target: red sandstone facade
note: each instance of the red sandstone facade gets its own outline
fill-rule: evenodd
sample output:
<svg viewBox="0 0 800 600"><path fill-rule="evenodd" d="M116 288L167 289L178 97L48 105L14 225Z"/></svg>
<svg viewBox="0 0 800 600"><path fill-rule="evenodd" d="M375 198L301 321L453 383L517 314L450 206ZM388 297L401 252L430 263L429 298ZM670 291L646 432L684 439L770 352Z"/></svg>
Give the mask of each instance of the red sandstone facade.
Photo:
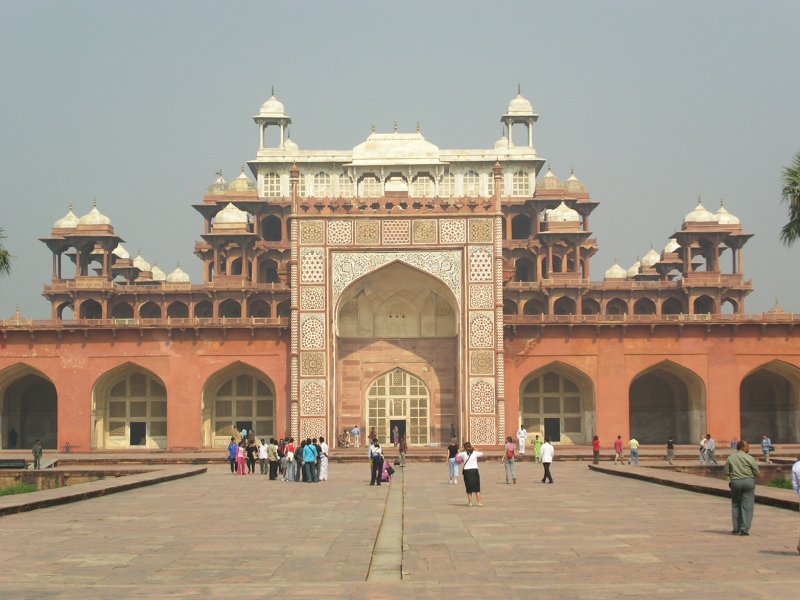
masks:
<svg viewBox="0 0 800 600"><path fill-rule="evenodd" d="M489 150L440 150L417 133L372 134L351 152L301 151L284 134L290 120L273 96L254 119L259 127L259 151L250 165L255 183L243 173L229 185L220 176L196 209L204 218L203 234L194 251L203 263L203 284L193 285L180 268L167 275L138 256L131 260L108 218L95 207L80 219L70 211L43 240L53 252L52 281L43 292L53 305L51 321L29 321L18 315L0 323L0 440L3 448L28 447L39 437L48 445L80 450L138 448L180 450L225 445L233 425L254 429L259 436L336 436L356 424L385 438L395 424L417 445L445 443L453 431L477 444L496 445L524 422L530 434L546 434L563 443L586 444L595 433L608 443L619 434L659 445L672 434L679 443L694 443L708 430L720 440L769 434L775 442L800 442L800 345L796 317L778 310L759 315L746 315L743 301L752 288L742 272L743 247L750 236L723 206L715 215L698 203L661 253L652 250L627 271L615 264L599 282L590 279L590 260L598 248L589 228L590 213L598 206L574 175L562 183L550 172L535 181L544 164L533 149L533 125L538 118L527 100L517 95L502 118L508 133ZM525 126L528 145L514 146L511 132ZM280 129L279 144L268 147L267 129Z"/></svg>

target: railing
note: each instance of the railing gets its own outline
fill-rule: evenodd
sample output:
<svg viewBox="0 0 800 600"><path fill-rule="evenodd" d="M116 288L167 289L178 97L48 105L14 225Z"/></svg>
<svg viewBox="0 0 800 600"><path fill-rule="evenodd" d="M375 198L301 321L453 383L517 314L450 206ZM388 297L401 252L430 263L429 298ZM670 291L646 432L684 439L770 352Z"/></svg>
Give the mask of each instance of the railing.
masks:
<svg viewBox="0 0 800 600"><path fill-rule="evenodd" d="M225 317L213 318L181 318L167 317L161 318L96 319L64 320L40 320L12 319L0 321L0 329L62 329L95 328L117 328L160 327L176 328L197 327L250 327L254 326L275 327L289 327L289 317L273 317L229 318Z"/></svg>
<svg viewBox="0 0 800 600"><path fill-rule="evenodd" d="M195 285L188 283L172 283L155 281L142 284L129 284L99 279L94 281L88 280L55 280L53 284L44 286L45 293L71 290L76 289L112 289L118 293L130 293L145 294L149 292L154 293L165 291L201 292L212 289L237 289L261 291L274 291L281 292L288 291L288 285L281 283L224 282L226 283L211 282L207 284Z"/></svg>
<svg viewBox="0 0 800 600"><path fill-rule="evenodd" d="M635 324L670 323L787 323L800 322L800 313L759 313L755 314L699 314L691 315L687 314L667 315L596 315L503 315L504 325L558 324L562 323L579 324L607 324L611 325L628 323Z"/></svg>

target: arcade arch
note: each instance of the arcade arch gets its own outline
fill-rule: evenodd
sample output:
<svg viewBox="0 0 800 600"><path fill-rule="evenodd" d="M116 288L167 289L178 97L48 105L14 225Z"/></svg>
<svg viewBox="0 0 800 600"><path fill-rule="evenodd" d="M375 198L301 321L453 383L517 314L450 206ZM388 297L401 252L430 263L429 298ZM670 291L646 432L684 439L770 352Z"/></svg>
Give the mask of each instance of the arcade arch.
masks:
<svg viewBox="0 0 800 600"><path fill-rule="evenodd" d="M207 381L203 390L203 438L205 447L225 447L229 444L233 426L255 432L259 438L277 437L276 416L276 395L274 383L262 371L240 362L236 362L213 375Z"/></svg>
<svg viewBox="0 0 800 600"><path fill-rule="evenodd" d="M741 438L750 441L754 447L760 442L762 435L767 434L774 443L800 443L800 368L781 361L775 360L763 365L752 371L743 379L740 388L740 424Z"/></svg>
<svg viewBox="0 0 800 600"><path fill-rule="evenodd" d="M2 419L2 430L0 431L1 447L5 449L21 448L30 449L38 438L46 449L57 449L58 439L57 391L53 383L41 372L25 364L17 364L0 372L0 415Z"/></svg>
<svg viewBox="0 0 800 600"><path fill-rule="evenodd" d="M167 393L163 381L150 371L132 363L128 363L106 373L99 378L93 387L93 447L111 449L139 448L156 449L164 449L168 448L167 429Z"/></svg>
<svg viewBox="0 0 800 600"><path fill-rule="evenodd" d="M430 395L427 387L422 380L401 368L397 368L376 378L369 387L367 393L367 426L369 432L374 428L381 442L389 442L393 428L397 425L399 436L406 436L410 445L427 445L429 438L429 405Z"/></svg>
<svg viewBox="0 0 800 600"><path fill-rule="evenodd" d="M555 362L532 373L524 379L520 387L520 421L525 424L530 435L550 436L551 441L569 444L587 444L595 430L594 386L590 378L580 370L561 362Z"/></svg>
<svg viewBox="0 0 800 600"><path fill-rule="evenodd" d="M678 444L695 443L706 431L706 408L705 387L701 378L694 372L671 361L664 361L645 370L634 377L629 387L629 431L642 444L662 444L672 435Z"/></svg>

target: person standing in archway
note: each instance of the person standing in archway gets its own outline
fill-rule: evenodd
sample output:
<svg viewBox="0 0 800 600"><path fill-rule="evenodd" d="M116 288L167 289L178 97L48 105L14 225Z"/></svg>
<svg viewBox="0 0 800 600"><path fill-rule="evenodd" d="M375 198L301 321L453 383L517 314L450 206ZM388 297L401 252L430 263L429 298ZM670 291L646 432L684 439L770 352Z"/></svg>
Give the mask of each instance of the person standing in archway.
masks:
<svg viewBox="0 0 800 600"><path fill-rule="evenodd" d="M599 464L600 452L600 443L598 435L594 435L592 440L593 458L593 464L595 465Z"/></svg>
<svg viewBox="0 0 800 600"><path fill-rule="evenodd" d="M517 433L517 435L519 450L520 455L524 455L525 453L527 437L527 431L525 428L524 423L521 423L520 427Z"/></svg>
<svg viewBox="0 0 800 600"><path fill-rule="evenodd" d="M541 462L541 449L543 443L538 434L536 434L533 441L534 449L534 455L536 462Z"/></svg>
<svg viewBox="0 0 800 600"><path fill-rule="evenodd" d="M359 446L360 448L360 430L357 424L352 429L351 433L352 433L353 438L354 442L354 447L358 448Z"/></svg>
<svg viewBox="0 0 800 600"><path fill-rule="evenodd" d="M43 447L41 442L38 438L34 443L32 450L33 455L34 459L34 469L41 469L41 462L43 454Z"/></svg>

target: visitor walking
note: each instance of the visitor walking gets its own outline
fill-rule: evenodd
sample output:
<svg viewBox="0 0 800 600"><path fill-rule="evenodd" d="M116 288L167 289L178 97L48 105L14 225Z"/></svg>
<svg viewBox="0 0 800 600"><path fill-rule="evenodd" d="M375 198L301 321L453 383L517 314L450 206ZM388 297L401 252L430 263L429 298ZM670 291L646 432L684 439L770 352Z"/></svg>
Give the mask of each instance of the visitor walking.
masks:
<svg viewBox="0 0 800 600"><path fill-rule="evenodd" d="M528 434L523 422L520 427L517 433L517 437L518 441L520 455L524 455L526 450L526 443Z"/></svg>
<svg viewBox="0 0 800 600"><path fill-rule="evenodd" d="M716 445L715 440L711 437L710 433L706 433L706 463L717 465L718 463L715 457L715 453ZM738 449L738 443L737 446Z"/></svg>
<svg viewBox="0 0 800 600"><path fill-rule="evenodd" d="M793 490L797 493L800 499L800 457L794 464L792 468L792 482ZM797 547L798 553L800 553L800 539Z"/></svg>
<svg viewBox="0 0 800 600"><path fill-rule="evenodd" d="M236 474L237 470L237 457L239 445L236 441L234 436L231 436L231 440L228 449L228 454L230 465L230 469L232 474Z"/></svg>
<svg viewBox="0 0 800 600"><path fill-rule="evenodd" d="M370 468L371 474L370 485L381 485L384 459L380 445L376 440L374 440L369 448Z"/></svg>
<svg viewBox="0 0 800 600"><path fill-rule="evenodd" d="M354 445L356 448L360 447L360 430L357 424L352 428L351 433L353 437Z"/></svg>
<svg viewBox="0 0 800 600"><path fill-rule="evenodd" d="M667 448L667 460L670 465L673 465L673 461L675 457L674 440L671 435L668 439L666 446Z"/></svg>
<svg viewBox="0 0 800 600"><path fill-rule="evenodd" d="M543 473L542 483L553 483L553 479L550 470L552 462L554 458L554 448L550 441L549 435L544 437L544 443L541 447L541 462L543 465Z"/></svg>
<svg viewBox="0 0 800 600"><path fill-rule="evenodd" d="M706 451L707 444L707 440L705 436L701 436L699 447L699 456L701 464L706 464L707 460L707 449Z"/></svg>
<svg viewBox="0 0 800 600"><path fill-rule="evenodd" d="M594 435L592 440L593 458L593 464L599 464L600 452L600 443L598 435Z"/></svg>
<svg viewBox="0 0 800 600"><path fill-rule="evenodd" d="M34 469L38 470L41 469L41 462L43 454L43 447L41 442L38 438L34 444L32 448L32 452L34 461Z"/></svg>
<svg viewBox="0 0 800 600"><path fill-rule="evenodd" d="M763 461L767 464L771 464L770 452L774 450L771 440L765 433L762 437L761 447L762 451L762 455Z"/></svg>
<svg viewBox="0 0 800 600"><path fill-rule="evenodd" d="M541 449L543 443L538 434L536 434L533 442L534 448L534 455L536 462L541 462Z"/></svg>
<svg viewBox="0 0 800 600"><path fill-rule="evenodd" d="M614 442L615 456L614 462L615 466L619 461L620 464L624 464L623 449L624 443L620 434Z"/></svg>
<svg viewBox="0 0 800 600"><path fill-rule="evenodd" d="M749 535L753 517L755 498L755 478L759 472L759 468L755 461L749 454L749 445L746 440L740 440L737 444L737 451L729 456L726 462L725 471L729 479L729 486L731 490L733 534L745 536Z"/></svg>
<svg viewBox="0 0 800 600"><path fill-rule="evenodd" d="M638 451L640 445L638 441L634 436L629 441L628 445L630 452L628 463L630 465L633 461L638 467L639 461L639 449Z"/></svg>
<svg viewBox="0 0 800 600"><path fill-rule="evenodd" d="M321 481L328 481L328 470L329 462L328 458L329 452L329 445L325 441L324 437L320 437L320 466L318 478Z"/></svg>
<svg viewBox="0 0 800 600"><path fill-rule="evenodd" d="M258 447L254 439L248 437L248 441L245 447L247 467L248 474L254 474L255 472L256 457L258 456Z"/></svg>
<svg viewBox="0 0 800 600"><path fill-rule="evenodd" d="M457 484L458 476L458 465L456 458L459 449L455 438L452 438L447 448L448 454L449 480L449 484Z"/></svg>
<svg viewBox="0 0 800 600"><path fill-rule="evenodd" d="M462 472L467 496L468 507L473 507L473 496L474 494L477 506L482 507L480 491L480 476L478 468L478 459L484 454L474 449L470 442L464 442L463 450L459 455L463 464Z"/></svg>
<svg viewBox="0 0 800 600"><path fill-rule="evenodd" d="M515 455L515 448L512 437L508 436L502 461L505 467L505 475L506 485L511 483L510 479L513 479L513 483L516 484Z"/></svg>
<svg viewBox="0 0 800 600"><path fill-rule="evenodd" d="M408 445L407 440L404 434L400 439L399 443L400 465L398 466L405 467L406 465L406 456L408 449Z"/></svg>

